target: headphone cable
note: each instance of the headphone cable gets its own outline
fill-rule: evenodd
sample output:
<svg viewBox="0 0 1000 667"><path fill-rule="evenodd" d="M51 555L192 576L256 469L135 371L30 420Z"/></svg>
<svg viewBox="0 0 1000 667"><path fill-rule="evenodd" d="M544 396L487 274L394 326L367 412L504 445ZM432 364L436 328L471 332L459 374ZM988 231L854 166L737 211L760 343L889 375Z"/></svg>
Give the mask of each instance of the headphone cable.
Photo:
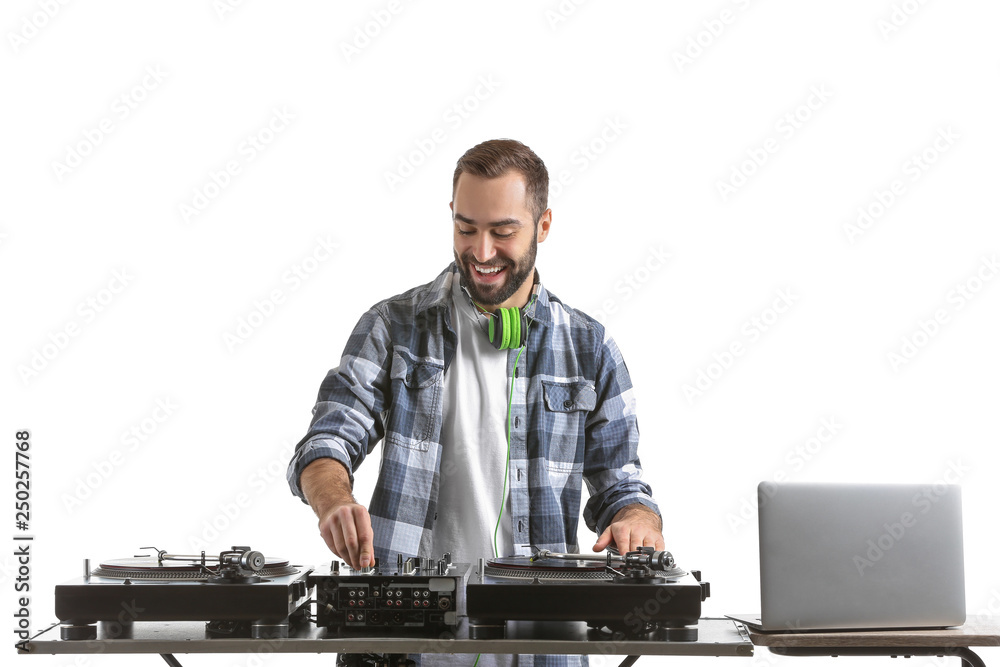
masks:
<svg viewBox="0 0 1000 667"><path fill-rule="evenodd" d="M530 318L527 323L524 334L524 343L520 348L514 364L508 397L507 408L507 442L506 457L500 507L494 530L493 543L494 558L498 557L499 552L497 544L497 539L499 526L507 496L507 482L509 471L511 432L512 400L514 385L517 375L517 368L520 357L527 346L527 335L534 318ZM524 309L528 310L533 304L538 296L534 296L531 301Z"/></svg>

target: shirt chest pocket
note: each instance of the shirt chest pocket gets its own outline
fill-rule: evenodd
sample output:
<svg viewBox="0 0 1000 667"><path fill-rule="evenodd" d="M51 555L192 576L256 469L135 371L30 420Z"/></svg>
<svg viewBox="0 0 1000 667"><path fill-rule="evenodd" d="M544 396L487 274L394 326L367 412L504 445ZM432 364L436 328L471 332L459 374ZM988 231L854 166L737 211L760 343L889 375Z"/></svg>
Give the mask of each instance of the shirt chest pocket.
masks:
<svg viewBox="0 0 1000 667"><path fill-rule="evenodd" d="M415 359L404 353L394 352L390 374L392 400L386 431L386 441L406 448L427 451L429 442L438 438L441 426L441 403L444 369L442 365L432 361Z"/></svg>
<svg viewBox="0 0 1000 667"><path fill-rule="evenodd" d="M588 413L596 408L597 395L593 385L586 382L570 382L542 381L545 408L543 429L547 436L548 448L546 455L550 471L558 470L563 471L567 465L582 463L585 443L585 429Z"/></svg>

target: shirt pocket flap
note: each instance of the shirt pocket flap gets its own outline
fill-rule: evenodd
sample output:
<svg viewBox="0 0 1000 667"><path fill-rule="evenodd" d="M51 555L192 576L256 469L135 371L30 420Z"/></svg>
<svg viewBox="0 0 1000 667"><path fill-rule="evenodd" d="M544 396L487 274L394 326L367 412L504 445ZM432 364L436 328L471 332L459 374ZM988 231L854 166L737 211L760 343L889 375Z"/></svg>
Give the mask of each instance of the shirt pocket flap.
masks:
<svg viewBox="0 0 1000 667"><path fill-rule="evenodd" d="M406 387L413 389L425 388L440 382L443 375L443 366L433 362L414 360L404 355L394 353L390 374L390 379L402 381Z"/></svg>
<svg viewBox="0 0 1000 667"><path fill-rule="evenodd" d="M595 409L597 400L597 395L593 386L585 382L567 383L548 382L543 381L544 394L547 407L550 411L559 412L588 411Z"/></svg>

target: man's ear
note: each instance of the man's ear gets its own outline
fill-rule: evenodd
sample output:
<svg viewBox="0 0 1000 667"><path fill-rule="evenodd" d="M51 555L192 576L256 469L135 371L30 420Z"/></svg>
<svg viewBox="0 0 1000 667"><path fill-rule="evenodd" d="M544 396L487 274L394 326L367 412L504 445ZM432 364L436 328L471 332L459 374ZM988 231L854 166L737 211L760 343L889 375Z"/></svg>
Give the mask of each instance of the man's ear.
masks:
<svg viewBox="0 0 1000 667"><path fill-rule="evenodd" d="M548 234L552 219L552 210L547 208L540 218L537 227L537 241L542 242L545 240Z"/></svg>

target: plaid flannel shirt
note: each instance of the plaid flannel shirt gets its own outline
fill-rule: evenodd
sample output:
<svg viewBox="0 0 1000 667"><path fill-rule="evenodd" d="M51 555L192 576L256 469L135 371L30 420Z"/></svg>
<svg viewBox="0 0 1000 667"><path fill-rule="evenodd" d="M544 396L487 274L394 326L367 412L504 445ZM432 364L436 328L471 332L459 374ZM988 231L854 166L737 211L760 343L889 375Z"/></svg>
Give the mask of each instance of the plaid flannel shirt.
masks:
<svg viewBox="0 0 1000 667"><path fill-rule="evenodd" d="M562 552L578 552L577 533L583 479L591 495L582 513L588 527L600 534L621 508L638 502L658 512L649 486L640 479L637 425L631 379L617 346L597 321L567 306L542 287L527 316L532 320L525 350L513 374L517 349L508 353L508 381L514 375L510 423L509 514L516 554L528 555L532 546ZM340 365L328 373L320 388L310 430L298 445L286 473L292 492L305 501L299 482L301 471L314 460L326 457L342 462L351 476L379 441L383 442L378 480L369 508L374 534L375 555L382 562L394 562L396 555L429 557L440 483L459 471L441 470L443 376L456 355L457 337L453 324L452 281L461 279L454 262L432 282L376 304L364 314L348 340Z"/></svg>

